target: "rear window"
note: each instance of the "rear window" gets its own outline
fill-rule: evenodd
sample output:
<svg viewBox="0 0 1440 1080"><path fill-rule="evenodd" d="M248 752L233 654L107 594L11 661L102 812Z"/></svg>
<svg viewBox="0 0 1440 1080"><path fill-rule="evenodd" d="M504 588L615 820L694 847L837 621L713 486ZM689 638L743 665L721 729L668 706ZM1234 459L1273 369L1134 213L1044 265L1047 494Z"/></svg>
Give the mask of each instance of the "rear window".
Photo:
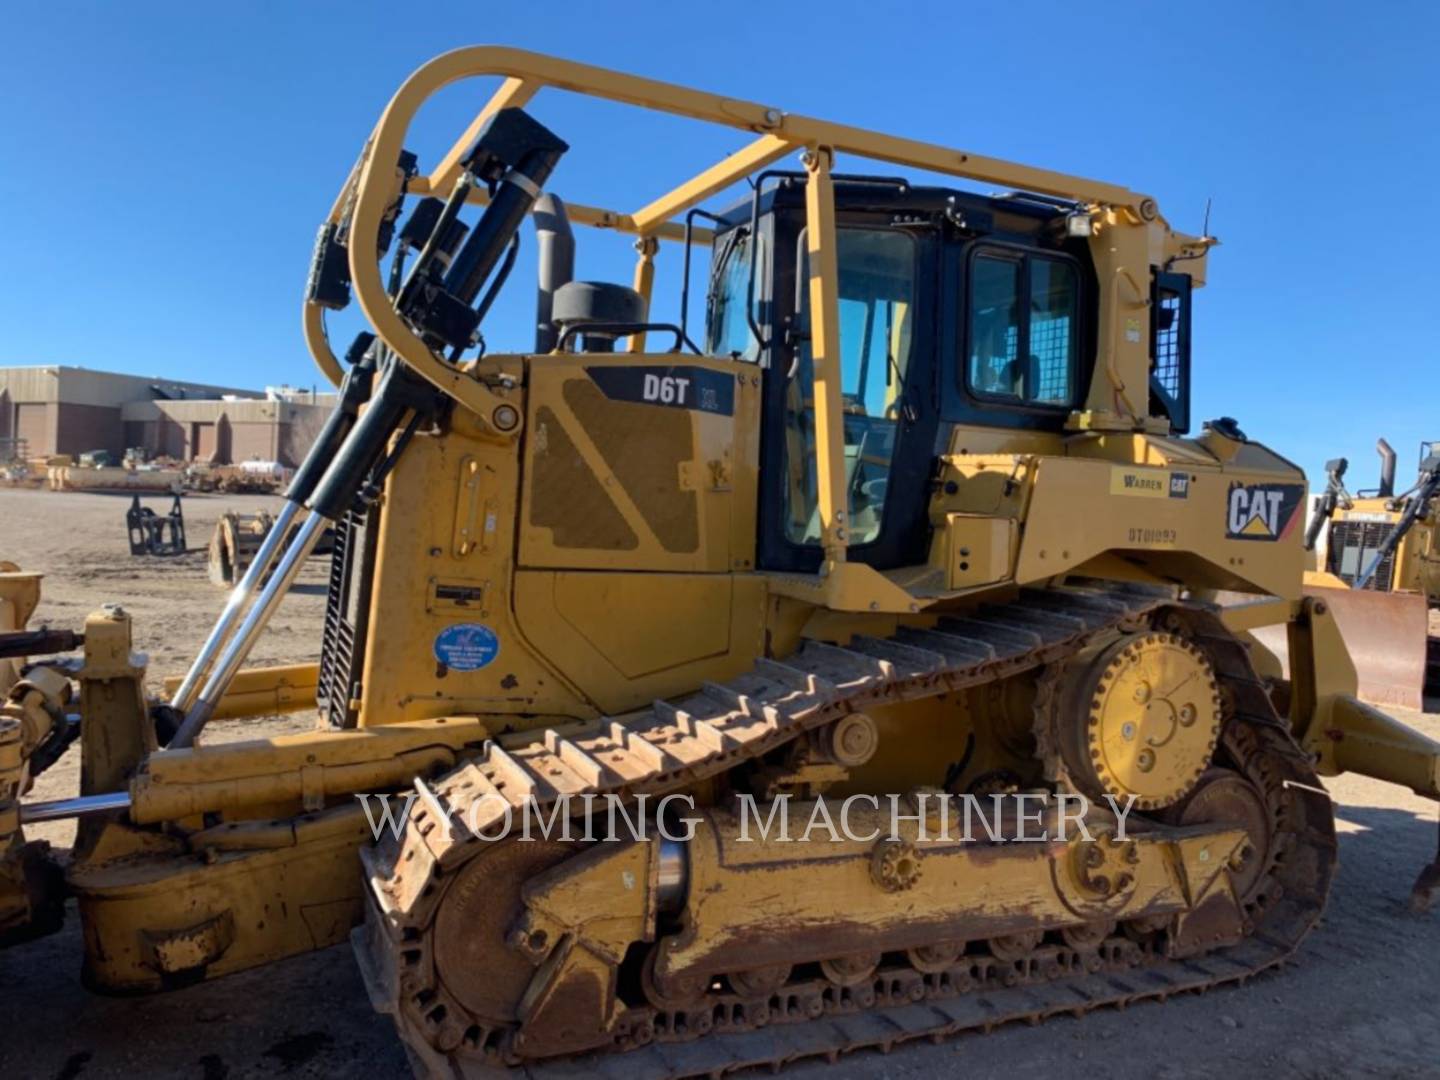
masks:
<svg viewBox="0 0 1440 1080"><path fill-rule="evenodd" d="M969 390L978 396L1006 399L1022 404L1068 408L1074 402L1076 383L1078 280L1074 266L1065 260L1001 249L981 249L970 261L966 378Z"/></svg>

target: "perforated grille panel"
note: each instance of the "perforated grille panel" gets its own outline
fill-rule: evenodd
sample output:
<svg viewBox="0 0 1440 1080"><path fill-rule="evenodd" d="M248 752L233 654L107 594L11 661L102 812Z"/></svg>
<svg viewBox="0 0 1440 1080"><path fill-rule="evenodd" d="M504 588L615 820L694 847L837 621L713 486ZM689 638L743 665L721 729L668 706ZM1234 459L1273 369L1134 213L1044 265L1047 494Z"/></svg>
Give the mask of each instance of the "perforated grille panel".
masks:
<svg viewBox="0 0 1440 1080"><path fill-rule="evenodd" d="M555 545L560 547L614 550L634 550L638 545L638 539L605 491L599 479L589 467L552 409L542 406L537 409L531 515L532 524L549 528Z"/></svg>
<svg viewBox="0 0 1440 1080"><path fill-rule="evenodd" d="M588 378L567 381L562 391L566 402L609 467L664 548L673 553L693 553L699 546L697 493L680 489L680 465L693 457L693 423L690 412L611 400Z"/></svg>
<svg viewBox="0 0 1440 1080"><path fill-rule="evenodd" d="M1373 560L1379 549L1395 528L1394 523L1337 520L1331 526L1327 556L1327 569L1352 586ZM1394 574L1394 553L1384 559L1366 587L1367 591L1388 591L1392 589Z"/></svg>

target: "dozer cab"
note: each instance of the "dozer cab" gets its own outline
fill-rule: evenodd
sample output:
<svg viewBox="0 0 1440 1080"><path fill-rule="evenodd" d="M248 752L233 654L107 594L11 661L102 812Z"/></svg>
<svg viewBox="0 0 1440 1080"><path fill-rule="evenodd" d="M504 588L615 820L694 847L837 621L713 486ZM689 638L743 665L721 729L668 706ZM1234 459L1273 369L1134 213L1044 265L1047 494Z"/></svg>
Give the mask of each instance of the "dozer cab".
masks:
<svg viewBox="0 0 1440 1080"><path fill-rule="evenodd" d="M79 660L32 660L6 705L11 794L79 720L82 790L76 799L7 805L10 866L25 864L24 822L81 817L63 887L79 898L88 984L116 993L169 989L352 938L375 1007L392 1016L419 1072L452 1077L504 1066L703 1076L1233 983L1284 961L1321 914L1336 863L1333 811L1317 776L1353 769L1440 797L1440 747L1355 699L1355 675L1327 605L1302 595L1304 475L1228 418L1197 426L1189 414L1192 302L1214 240L1173 231L1151 197L1100 183L516 50L482 47L445 54L410 77L385 109L319 233L303 310L306 341L342 400L188 674L151 699L120 607L88 619ZM565 90L748 133L735 153L628 213L560 199L584 181L565 172L568 133L545 127L545 98ZM319 664L248 670L244 660L309 551L333 528L332 576ZM441 87L480 75L504 81L453 147L424 170L404 142L414 114ZM489 352L481 327L529 229L533 220L541 267L533 349ZM574 281L574 225L635 238L633 284ZM317 731L219 745L203 741L207 723L313 703L323 719ZM1250 635L1272 626L1289 639L1290 678L1257 672ZM653 318L659 258L690 268L675 321ZM369 325L340 361L325 335L325 313L355 303ZM49 877L10 875L12 923L42 906ZM995 813L971 834L954 819L977 805ZM966 180L1016 191L982 196L956 186Z"/></svg>

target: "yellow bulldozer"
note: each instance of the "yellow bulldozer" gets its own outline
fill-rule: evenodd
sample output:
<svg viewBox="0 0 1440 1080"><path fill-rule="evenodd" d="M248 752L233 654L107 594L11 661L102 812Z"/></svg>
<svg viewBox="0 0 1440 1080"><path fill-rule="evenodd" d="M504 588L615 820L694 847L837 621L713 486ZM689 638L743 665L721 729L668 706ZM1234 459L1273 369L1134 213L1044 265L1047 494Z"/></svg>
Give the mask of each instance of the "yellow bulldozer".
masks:
<svg viewBox="0 0 1440 1080"><path fill-rule="evenodd" d="M1440 640L1429 634L1429 612L1440 604L1440 549L1436 542L1440 461L1434 442L1421 442L1416 480L1408 490L1395 493L1396 453L1383 437L1376 443L1381 462L1377 488L1350 493L1343 482L1349 464L1343 457L1326 463L1327 482L1307 529L1306 548L1315 552L1316 569L1306 574L1306 590L1331 603L1358 670L1360 696L1373 702L1422 709L1425 697L1440 695Z"/></svg>
<svg viewBox="0 0 1440 1080"><path fill-rule="evenodd" d="M652 1076L713 1075L1236 983L1285 961L1323 912L1336 862L1334 812L1318 777L1353 769L1440 798L1440 746L1355 698L1356 676L1328 604L1302 594L1304 474L1230 419L1190 422L1191 304L1215 240L1175 232L1151 197L1120 187L513 49L480 46L448 53L414 72L386 106L319 231L304 301L304 336L341 401L186 676L150 697L122 606L89 616L79 658L46 658L68 643L14 626L0 650L26 658L0 721L7 929L14 938L55 909L55 888L78 899L87 985L106 992L164 991L352 939L375 1008L391 1016L419 1074L483 1075L500 1066ZM567 141L542 123L547 96L571 92L745 134L735 152L629 212L565 202ZM246 669L247 655L322 533L334 529L334 555L319 664ZM499 86L450 149L424 169L404 144L415 112L444 86L486 76ZM533 227L539 274L533 349L489 352L481 326ZM634 239L632 284L573 281L574 224ZM206 724L313 703L316 731L207 745ZM21 799L29 779L78 733L81 792L54 802ZM28 823L74 816L80 832L63 874L22 835ZM665 247L686 273L675 321L653 319L656 262ZM339 359L326 338L325 314L355 303L369 327ZM1268 627L1285 634L1291 673L1281 680L1253 636ZM706 257L703 327L691 326L690 263ZM1417 902L1432 893L1440 862L1421 873Z"/></svg>

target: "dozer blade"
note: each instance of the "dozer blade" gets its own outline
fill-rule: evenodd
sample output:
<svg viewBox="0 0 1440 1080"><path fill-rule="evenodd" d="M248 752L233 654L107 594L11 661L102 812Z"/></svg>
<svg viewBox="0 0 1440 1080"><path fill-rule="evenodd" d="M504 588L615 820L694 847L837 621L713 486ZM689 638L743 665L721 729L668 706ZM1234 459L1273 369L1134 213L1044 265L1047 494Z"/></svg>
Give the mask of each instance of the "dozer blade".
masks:
<svg viewBox="0 0 1440 1080"><path fill-rule="evenodd" d="M1304 594L1324 601L1331 609L1357 672L1359 698L1376 705L1422 710L1427 662L1428 609L1424 597L1417 593L1360 591L1306 584ZM1254 631L1254 636L1280 660L1285 678L1289 676L1288 650L1284 626L1275 626Z"/></svg>

